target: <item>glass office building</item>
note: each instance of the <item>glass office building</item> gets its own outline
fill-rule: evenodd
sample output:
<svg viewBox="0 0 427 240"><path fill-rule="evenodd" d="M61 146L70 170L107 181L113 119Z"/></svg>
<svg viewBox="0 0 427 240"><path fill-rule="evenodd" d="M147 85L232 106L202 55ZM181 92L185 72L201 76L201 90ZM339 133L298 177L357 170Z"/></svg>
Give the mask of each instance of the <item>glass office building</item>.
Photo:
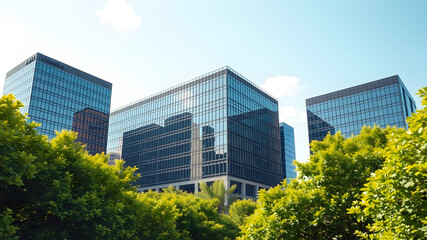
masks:
<svg viewBox="0 0 427 240"><path fill-rule="evenodd" d="M73 130L78 132L78 140L86 145L86 149L92 154L106 152L111 95L112 84L61 62L39 53L32 56L11 70L7 73L4 88L4 94L13 93L25 106L21 111L28 114L30 121L34 121L42 125L38 128L40 134L46 135L50 138L55 137L55 130L59 131L63 129Z"/></svg>
<svg viewBox="0 0 427 240"><path fill-rule="evenodd" d="M126 166L136 166L141 176L137 182L140 191L157 190L171 185L189 192L198 191L198 184L201 180L210 183L216 180L223 180L228 186L237 184L236 192L243 197L255 197L259 189L277 185L281 180L280 142L278 118L278 104L276 100L229 67L224 67L172 88L118 109L111 113L107 151L115 158L123 158Z"/></svg>
<svg viewBox="0 0 427 240"><path fill-rule="evenodd" d="M406 117L410 116L415 110L416 106L412 97L399 77L396 75L390 77L330 93L307 99L306 100L307 116L309 136L309 141L318 140L323 140L329 131L332 135L339 131L346 137L359 134L361 129L364 125L371 126L378 125L385 128L387 125L407 128Z"/></svg>
<svg viewBox="0 0 427 240"><path fill-rule="evenodd" d="M280 133L281 147L282 176L283 179L287 178L289 183L289 180L296 177L297 176L294 165L292 165L293 162L296 158L295 149L295 145L294 128L287 124L283 122L279 124Z"/></svg>

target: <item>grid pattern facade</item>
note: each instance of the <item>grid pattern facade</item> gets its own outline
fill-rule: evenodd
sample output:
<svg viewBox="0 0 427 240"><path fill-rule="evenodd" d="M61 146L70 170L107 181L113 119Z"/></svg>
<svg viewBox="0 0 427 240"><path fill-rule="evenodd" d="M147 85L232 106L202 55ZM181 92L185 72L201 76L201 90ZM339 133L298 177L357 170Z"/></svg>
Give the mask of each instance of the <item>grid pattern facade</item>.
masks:
<svg viewBox="0 0 427 240"><path fill-rule="evenodd" d="M38 129L41 134L46 135L50 138L56 136L55 131L60 131L63 129L74 130L78 132L78 140L86 145L86 149L92 154L105 152L106 148L108 133L108 123L110 107L111 93L111 84L105 81L83 72L56 60L41 54L37 53L7 73L5 84L4 94L13 93L17 99L23 102L25 106L23 112L28 114L30 120L42 124Z"/></svg>
<svg viewBox="0 0 427 240"><path fill-rule="evenodd" d="M280 130L281 148L282 174L283 179L287 178L288 180L296 177L297 173L296 175L295 166L291 164L293 163L293 162L296 158L295 149L295 145L294 128L285 123L280 123L279 128Z"/></svg>
<svg viewBox="0 0 427 240"><path fill-rule="evenodd" d="M238 75L231 72L228 75L228 112L229 166L229 175L262 183L268 185L273 186L281 182L280 139L278 125L278 108L277 101L260 91L244 80Z"/></svg>
<svg viewBox="0 0 427 240"><path fill-rule="evenodd" d="M278 127L277 100L270 97L241 77L230 68L225 67L155 95L121 108L111 113L107 151L117 158L125 159L125 166L136 166L141 176L137 181L142 190L154 189L158 186L178 183L179 188L190 192L197 191L199 180L212 181L226 177L230 175L261 182L273 186L279 183L280 173L270 178L266 175L273 175L280 164L280 157ZM243 160L243 156L249 157L250 161Z"/></svg>
<svg viewBox="0 0 427 240"><path fill-rule="evenodd" d="M407 128L406 118L414 112L416 107L415 102L398 76L397 75L388 78L382 79L350 88L327 94L312 98L306 100L309 137L309 141L318 140L322 140L329 133L334 134L339 131L346 137L359 134L362 127L378 125L384 127L388 125Z"/></svg>
<svg viewBox="0 0 427 240"><path fill-rule="evenodd" d="M4 85L3 94L7 94L12 93L24 104L24 107L20 109L22 114L28 113L29 108L30 104L31 94L36 62L33 60L28 60L28 65L27 63L18 71L11 75L6 77L5 83Z"/></svg>

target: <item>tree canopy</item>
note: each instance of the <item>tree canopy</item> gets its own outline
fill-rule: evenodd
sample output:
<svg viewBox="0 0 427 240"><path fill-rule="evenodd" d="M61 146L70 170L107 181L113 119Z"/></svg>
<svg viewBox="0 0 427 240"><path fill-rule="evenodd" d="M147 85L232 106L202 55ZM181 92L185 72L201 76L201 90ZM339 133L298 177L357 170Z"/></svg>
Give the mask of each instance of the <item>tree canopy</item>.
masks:
<svg viewBox="0 0 427 240"><path fill-rule="evenodd" d="M375 172L369 179L363 190L361 201L356 201L354 206L349 212L357 214L360 221L366 221L366 219L373 219L373 223L367 225L367 231L359 231L358 235L365 239L427 239L427 107L427 87L418 91L418 95L422 97L422 103L423 109L419 110L407 119L409 127L406 131L402 129L396 130L389 134L389 144L385 150L386 160L383 167Z"/></svg>
<svg viewBox="0 0 427 240"><path fill-rule="evenodd" d="M239 231L238 226L233 222L229 216L219 213L217 208L219 201L218 199L204 199L197 197L193 194L183 192L171 186L169 188L163 189L163 193L151 192L144 193L144 197L158 201L163 202L173 207L177 215L176 222L176 229L181 234L180 239L198 239L202 240L231 239L235 239Z"/></svg>
<svg viewBox="0 0 427 240"><path fill-rule="evenodd" d="M89 155L80 144L75 142L76 133L64 130L51 140L37 133L37 123L27 123L27 118L18 111L23 105L11 95L5 95L0 100L0 235L0 239L176 239L179 235L174 226L175 217L173 207L153 200L137 193L131 182L135 180L134 169L123 167L123 161L118 161L115 166L107 165L108 156L103 154Z"/></svg>
<svg viewBox="0 0 427 240"><path fill-rule="evenodd" d="M381 167L384 160L384 156L381 151L387 143L386 135L391 129L382 129L378 127L371 128L365 127L358 136L351 137L346 139L339 132L333 136L329 135L322 141L314 141L311 145L312 154L308 162L304 163L295 162L299 173L297 178L292 180L289 184L285 181L280 185L267 191L263 190L259 192L258 206L254 214L250 216L242 227L242 239L330 239L334 238L347 239L356 239L355 230L364 229L364 225L357 221L356 217L346 213L347 209L352 206L352 202L359 198L362 188L370 174Z"/></svg>
<svg viewBox="0 0 427 240"><path fill-rule="evenodd" d="M216 181L210 186L209 186L204 182L200 182L199 187L200 185L200 192L196 193L197 196L202 198L209 199L214 199L218 200L217 208L220 213L228 213L228 210L231 205L234 201L238 199L236 195L233 194L237 186L233 185L228 189L225 188L224 181L222 180L218 180L220 181Z"/></svg>
<svg viewBox="0 0 427 240"><path fill-rule="evenodd" d="M256 203L250 200L236 200L235 185L227 190L222 180L209 186L201 181L199 194L188 194L170 187L161 192L138 193L132 184L136 179L135 168L125 167L121 159L113 167L107 164L108 156L103 154L90 155L76 140L76 132L62 131L50 140L36 132L39 124L30 121L20 111L23 105L11 95L2 96L0 103L0 239L255 239L420 239L426 239L427 232L427 87L419 91L423 108L408 118L409 129L364 127L359 135L346 138L339 133L327 136L323 141L312 141L311 146L312 155L307 163L296 162L298 177L268 190L261 190ZM238 224L241 229L239 237Z"/></svg>
<svg viewBox="0 0 427 240"><path fill-rule="evenodd" d="M345 139L340 133L329 135L322 141L314 141L311 145L312 155L307 163L296 163L299 176L289 183L284 182L280 185L267 191L260 191L257 208L241 228L242 236L238 239L405 239L426 239L427 231L427 88L423 88L418 93L422 98L423 109L419 110L406 120L409 126L408 130L393 128L381 129L377 127L362 129L360 135Z"/></svg>
<svg viewBox="0 0 427 240"><path fill-rule="evenodd" d="M250 199L245 199L241 200L238 200L233 203L230 207L229 211L229 215L234 222L239 225L243 224L245 219L253 213L257 207L256 202Z"/></svg>

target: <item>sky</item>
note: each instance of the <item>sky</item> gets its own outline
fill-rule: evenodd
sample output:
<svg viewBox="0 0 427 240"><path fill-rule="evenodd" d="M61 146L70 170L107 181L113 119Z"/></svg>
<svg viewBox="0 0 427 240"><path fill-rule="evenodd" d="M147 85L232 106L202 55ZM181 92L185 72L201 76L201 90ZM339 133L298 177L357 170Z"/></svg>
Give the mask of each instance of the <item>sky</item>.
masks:
<svg viewBox="0 0 427 240"><path fill-rule="evenodd" d="M6 72L35 53L39 52L113 83L112 106L113 110L227 65L235 70L274 96L279 100L279 119L295 128L296 160L306 161L309 154L305 99L349 87L398 74L420 107L419 100L414 94L422 87L427 86L427 1L417 0L398 1L394 0L314 1L273 1L237 0L233 1L147 0L71 0L67 1L49 0L23 0L11 1L1 0L0 17L0 74L5 78ZM4 79L0 84L0 92L3 92Z"/></svg>

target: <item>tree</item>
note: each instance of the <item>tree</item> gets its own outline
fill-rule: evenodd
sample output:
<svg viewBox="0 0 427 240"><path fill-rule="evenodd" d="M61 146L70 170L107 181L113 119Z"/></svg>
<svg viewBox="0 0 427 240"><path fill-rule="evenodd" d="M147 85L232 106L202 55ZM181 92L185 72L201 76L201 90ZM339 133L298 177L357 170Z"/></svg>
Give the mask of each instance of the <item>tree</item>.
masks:
<svg viewBox="0 0 427 240"><path fill-rule="evenodd" d="M219 201L216 199L210 200L197 197L193 194L183 192L175 189L171 185L168 189L163 189L163 193L151 192L143 193L147 198L167 203L167 204L172 206L177 216L175 224L177 230L181 235L180 239L201 239L205 240L228 239L235 239L239 231L238 226L226 215L218 213L217 206Z"/></svg>
<svg viewBox="0 0 427 240"><path fill-rule="evenodd" d="M37 134L37 123L27 123L27 118L18 111L23 105L11 95L0 98L0 238L7 239L174 239L179 237L179 233L175 230L175 218L173 206L149 199L137 193L135 188L130 183L136 179L134 168L123 168L123 161L118 161L115 166L107 165L108 156L103 154L89 155L80 144L76 143L76 133L68 131L63 131L50 141L44 136Z"/></svg>
<svg viewBox="0 0 427 240"><path fill-rule="evenodd" d="M367 225L367 231L359 231L358 235L365 239L427 239L427 86L416 93L422 97L422 104L424 108L418 111L407 119L409 127L406 131L402 129L396 129L389 134L389 146L385 149L386 159L383 167L375 172L368 180L363 189L363 193L360 201L356 201L354 207L350 209L350 213L357 214L359 220L363 222L367 219L373 219L373 223Z"/></svg>
<svg viewBox="0 0 427 240"><path fill-rule="evenodd" d="M245 219L253 213L257 207L255 202L253 200L247 199L243 199L245 200L238 200L236 201L230 206L229 215L234 222L238 225L242 225L243 224Z"/></svg>
<svg viewBox="0 0 427 240"><path fill-rule="evenodd" d="M210 186L209 186L204 182L200 182L200 191L196 195L199 197L207 199L217 199L219 202L217 206L219 213L228 213L228 210L232 203L238 199L236 195L233 194L237 186L238 185L232 185L227 191L226 189L223 180L218 180L220 181L216 181Z"/></svg>
<svg viewBox="0 0 427 240"><path fill-rule="evenodd" d="M14 196L14 191L24 186L24 181L32 179L38 171L37 164L33 161L37 158L32 154L42 155L46 146L45 140L43 136L37 134L35 128L39 125L34 123L27 124L25 117L19 111L24 105L15 99L11 94L0 98L0 178L0 232L1 239L13 239L18 229L14 222L15 217L6 200L10 198L13 202L20 199ZM27 152L28 149L32 149L33 154Z"/></svg>
<svg viewBox="0 0 427 240"><path fill-rule="evenodd" d="M258 207L253 214L249 216L242 227L242 239L356 239L355 230L365 230L364 224L357 221L356 217L347 213L347 209L352 206L352 202L359 198L362 191L360 189L365 183L370 174L381 167L385 159L381 150L386 146L387 142L386 136L390 129L371 128L365 127L358 136L354 136L346 139L339 132L333 136L329 135L322 141L314 141L311 145L312 154L308 162L304 163L295 162L299 173L298 177L292 180L289 184L285 181L280 185L267 191L263 190L259 192Z"/></svg>

